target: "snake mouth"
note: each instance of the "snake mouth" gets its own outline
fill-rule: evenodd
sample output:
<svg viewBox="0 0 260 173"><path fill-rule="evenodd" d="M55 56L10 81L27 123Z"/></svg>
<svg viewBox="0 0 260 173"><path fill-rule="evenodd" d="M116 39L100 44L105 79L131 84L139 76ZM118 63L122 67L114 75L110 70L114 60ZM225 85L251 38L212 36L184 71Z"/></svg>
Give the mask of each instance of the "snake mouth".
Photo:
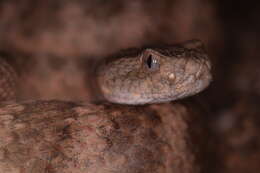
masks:
<svg viewBox="0 0 260 173"><path fill-rule="evenodd" d="M212 80L211 69L211 65L209 61L210 60L203 60L200 65L199 69L195 75L195 77L196 83L195 81L197 88L197 92L199 92L204 89L209 85Z"/></svg>

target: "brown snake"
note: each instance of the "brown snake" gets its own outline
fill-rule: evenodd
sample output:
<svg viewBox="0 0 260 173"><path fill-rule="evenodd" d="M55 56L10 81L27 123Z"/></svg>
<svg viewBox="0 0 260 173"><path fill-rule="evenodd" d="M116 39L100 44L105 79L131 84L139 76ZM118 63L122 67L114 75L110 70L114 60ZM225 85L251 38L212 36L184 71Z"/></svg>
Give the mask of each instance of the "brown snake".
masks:
<svg viewBox="0 0 260 173"><path fill-rule="evenodd" d="M129 49L107 59L97 70L97 80L100 88L105 98L109 101L114 103L135 105L142 104L147 104L164 102L178 99L193 95L201 91L207 87L212 79L210 62L201 42L197 40L191 40L176 45L160 47L152 47L137 49ZM0 59L0 101L11 99L15 97L15 72L7 63Z"/></svg>
<svg viewBox="0 0 260 173"><path fill-rule="evenodd" d="M184 105L177 103L158 105L154 104L143 106L127 106L116 104L94 104L51 100L45 101L39 100L15 102L1 102L1 101L14 99L17 86L15 82L16 75L13 69L4 61L0 59L0 173L77 173L170 173L174 172L191 173L203 172L204 154L204 141L207 142L202 119L195 109L190 110ZM174 100L195 94L207 87L211 81L210 64L207 55L204 51L201 42L194 40L177 45L166 47L157 47L129 50L111 58L98 68L97 75L99 85L105 97L110 102L126 104L135 104L156 103Z"/></svg>

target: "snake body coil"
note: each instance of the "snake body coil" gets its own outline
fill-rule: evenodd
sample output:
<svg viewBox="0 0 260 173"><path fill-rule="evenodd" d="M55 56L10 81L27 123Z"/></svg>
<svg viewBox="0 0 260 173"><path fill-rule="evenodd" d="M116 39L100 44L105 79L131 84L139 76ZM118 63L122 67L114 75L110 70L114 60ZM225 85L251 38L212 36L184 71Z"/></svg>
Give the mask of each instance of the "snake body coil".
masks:
<svg viewBox="0 0 260 173"><path fill-rule="evenodd" d="M0 101L3 101L12 100L16 98L16 74L12 67L2 59L0 57Z"/></svg>

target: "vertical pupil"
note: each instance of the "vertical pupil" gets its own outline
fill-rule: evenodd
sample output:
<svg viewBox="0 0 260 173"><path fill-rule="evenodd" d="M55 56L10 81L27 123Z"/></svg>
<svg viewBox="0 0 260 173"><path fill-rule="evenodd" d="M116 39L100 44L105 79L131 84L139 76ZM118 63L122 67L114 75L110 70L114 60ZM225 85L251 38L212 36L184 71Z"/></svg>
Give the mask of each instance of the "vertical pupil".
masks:
<svg viewBox="0 0 260 173"><path fill-rule="evenodd" d="M147 58L147 64L150 69L152 66L152 55L148 55L150 56Z"/></svg>

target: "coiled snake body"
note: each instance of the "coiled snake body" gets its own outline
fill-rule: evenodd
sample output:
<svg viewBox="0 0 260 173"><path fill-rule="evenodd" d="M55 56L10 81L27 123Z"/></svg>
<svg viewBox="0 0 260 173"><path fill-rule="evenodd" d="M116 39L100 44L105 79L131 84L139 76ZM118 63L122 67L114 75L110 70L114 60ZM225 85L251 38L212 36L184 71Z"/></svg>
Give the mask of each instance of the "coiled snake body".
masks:
<svg viewBox="0 0 260 173"><path fill-rule="evenodd" d="M16 84L16 76L15 72L11 66L7 63L4 60L0 59L0 101L2 101L11 100L15 98L16 94L16 88L15 90Z"/></svg>

